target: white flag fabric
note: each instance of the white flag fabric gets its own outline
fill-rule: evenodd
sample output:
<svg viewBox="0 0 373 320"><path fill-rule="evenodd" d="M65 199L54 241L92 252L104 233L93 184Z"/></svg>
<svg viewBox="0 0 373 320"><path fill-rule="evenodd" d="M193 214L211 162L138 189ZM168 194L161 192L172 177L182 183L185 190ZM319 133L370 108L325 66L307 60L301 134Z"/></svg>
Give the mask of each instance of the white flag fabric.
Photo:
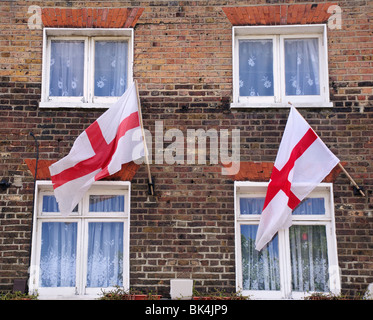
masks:
<svg viewBox="0 0 373 320"><path fill-rule="evenodd" d="M89 188L96 181L120 171L122 164L141 158L144 154L144 144L140 122L139 109L137 97L137 89L134 82L120 98L76 139L68 155L50 166L49 169L56 199L59 205L60 212L65 215L71 213Z"/></svg>
<svg viewBox="0 0 373 320"><path fill-rule="evenodd" d="M290 112L271 175L261 216L256 238L256 250L260 251L272 238L280 229L285 229L290 227L292 223L292 212L301 201L323 180L338 163L339 159L332 153L295 108L292 105Z"/></svg>

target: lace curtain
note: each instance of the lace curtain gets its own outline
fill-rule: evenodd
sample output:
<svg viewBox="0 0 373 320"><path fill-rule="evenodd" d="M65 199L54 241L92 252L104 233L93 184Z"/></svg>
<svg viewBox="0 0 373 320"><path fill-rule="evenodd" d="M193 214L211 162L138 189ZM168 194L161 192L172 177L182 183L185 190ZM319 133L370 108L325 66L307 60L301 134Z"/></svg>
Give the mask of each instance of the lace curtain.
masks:
<svg viewBox="0 0 373 320"><path fill-rule="evenodd" d="M269 39L257 40L239 40L239 92L240 96L274 96L274 76L273 69L274 65L273 48L273 41ZM319 51L318 39L309 38L311 39L284 39L285 63L285 81L286 95L320 95L319 74Z"/></svg>
<svg viewBox="0 0 373 320"><path fill-rule="evenodd" d="M53 41L51 43L50 75L50 85L49 96L83 96L84 78L84 41Z"/></svg>
<svg viewBox="0 0 373 320"><path fill-rule="evenodd" d="M327 252L326 229L324 225L293 225L289 230L291 262L292 290L301 292L310 291L319 291L324 292L329 290L328 281L328 261ZM241 225L241 246L243 278L243 290L280 290L279 253L278 239L277 234L272 240L264 249L259 252L255 249L255 241L258 225ZM294 215L320 215L325 214L324 198L309 198L302 202L293 212ZM264 202L264 198L240 198L240 213L243 215L260 214L262 210Z"/></svg>
<svg viewBox="0 0 373 320"><path fill-rule="evenodd" d="M239 80L240 96L274 96L273 79L273 44L272 40L239 40Z"/></svg>
<svg viewBox="0 0 373 320"><path fill-rule="evenodd" d="M243 281L243 290L280 290L280 277L279 256L278 239L277 234L273 239L265 248L260 251L255 250L255 240L258 227L257 225L241 225L241 241L242 259Z"/></svg>
<svg viewBox="0 0 373 320"><path fill-rule="evenodd" d="M84 95L84 68L85 42L82 40L51 40L51 47L50 70L50 81L49 96L62 96L75 97ZM94 92L94 96L121 96L124 92L127 86L127 77L128 45L127 41L95 41L94 58Z"/></svg>
<svg viewBox="0 0 373 320"><path fill-rule="evenodd" d="M123 41L95 41L95 69L94 84L95 82L94 93L95 96L121 96L124 92L127 85L127 77L126 73L127 67L127 55L128 53L127 42Z"/></svg>
<svg viewBox="0 0 373 320"><path fill-rule="evenodd" d="M80 241L84 241L84 236L78 233L78 222L42 222L42 227L40 265L40 287L74 287L76 280L77 246L77 240L80 236ZM86 245L88 251L87 256L87 287L105 287L123 284L123 242L124 226L123 222L99 222L88 222L88 242ZM121 195L109 196L96 195L90 197L90 212L123 212L124 208L124 196ZM58 206L54 196L43 196L42 212L58 212Z"/></svg>
<svg viewBox="0 0 373 320"><path fill-rule="evenodd" d="M76 271L76 260L77 238L77 223L57 222L42 222L42 241L41 248L40 271L40 287L75 287Z"/></svg>
<svg viewBox="0 0 373 320"><path fill-rule="evenodd" d="M285 41L285 75L286 95L320 95L319 76L319 66L318 43L318 39L289 39Z"/></svg>
<svg viewBox="0 0 373 320"><path fill-rule="evenodd" d="M292 286L293 291L305 292L314 291L324 292L329 291L328 280L328 267L327 246L325 226L318 226L314 225L310 226L304 226L296 225L289 228L291 260Z"/></svg>
<svg viewBox="0 0 373 320"><path fill-rule="evenodd" d="M88 232L88 252L87 275L87 287L97 287L122 286L123 264L123 223L119 222L93 222L88 224L89 229Z"/></svg>

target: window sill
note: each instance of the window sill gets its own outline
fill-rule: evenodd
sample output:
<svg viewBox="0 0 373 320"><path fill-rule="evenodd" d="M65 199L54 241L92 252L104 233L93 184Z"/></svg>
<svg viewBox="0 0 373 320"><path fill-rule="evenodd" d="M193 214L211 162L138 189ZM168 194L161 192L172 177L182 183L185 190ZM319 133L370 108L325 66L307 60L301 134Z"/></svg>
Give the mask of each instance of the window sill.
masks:
<svg viewBox="0 0 373 320"><path fill-rule="evenodd" d="M46 102L40 102L39 104L39 108L104 108L106 109L113 105L116 102L97 103L93 103L73 102L61 102L50 101Z"/></svg>
<svg viewBox="0 0 373 320"><path fill-rule="evenodd" d="M254 103L236 102L230 104L230 108L233 109L244 109L263 108L290 108L290 104L288 103ZM294 103L293 105L297 108L332 108L334 103L330 102L318 102L310 103L304 102L306 103Z"/></svg>

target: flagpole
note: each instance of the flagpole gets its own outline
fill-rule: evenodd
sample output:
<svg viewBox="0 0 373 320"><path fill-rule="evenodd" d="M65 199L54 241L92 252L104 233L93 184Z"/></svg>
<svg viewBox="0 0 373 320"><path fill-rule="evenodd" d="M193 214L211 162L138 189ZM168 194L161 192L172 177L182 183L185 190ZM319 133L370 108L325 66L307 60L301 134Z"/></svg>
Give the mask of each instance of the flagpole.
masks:
<svg viewBox="0 0 373 320"><path fill-rule="evenodd" d="M342 170L351 182L353 184L363 197L365 197L365 194L356 183L346 170L339 161L338 165Z"/></svg>
<svg viewBox="0 0 373 320"><path fill-rule="evenodd" d="M347 177L355 187L360 193L364 198L365 196L365 194L353 179L342 165L339 161L338 165L345 174ZM293 106L293 104L289 101L288 104L292 106Z"/></svg>
<svg viewBox="0 0 373 320"><path fill-rule="evenodd" d="M142 133L144 146L145 160L145 162L147 166L148 176L150 191L152 196L154 196L154 186L152 180L150 169L149 161L148 156L148 151L146 142L145 137L145 133L144 129L142 116L140 99L139 95L138 86L137 80L135 80L135 83L137 98L138 105L139 117Z"/></svg>

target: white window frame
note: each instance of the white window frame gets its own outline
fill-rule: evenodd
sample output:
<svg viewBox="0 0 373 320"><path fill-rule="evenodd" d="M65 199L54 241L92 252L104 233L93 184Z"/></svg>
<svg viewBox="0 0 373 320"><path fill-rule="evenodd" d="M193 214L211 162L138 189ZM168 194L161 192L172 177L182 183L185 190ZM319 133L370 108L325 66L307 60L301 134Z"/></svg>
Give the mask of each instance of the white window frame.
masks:
<svg viewBox="0 0 373 320"><path fill-rule="evenodd" d="M42 75L42 81L41 100L39 104L40 108L108 108L120 97L94 97L94 67L95 41L103 40L108 41L123 40L128 42L127 81L128 86L133 82L133 64L134 32L132 28L104 28L100 29L90 28L44 28L43 33L43 52ZM84 66L84 78L83 97L61 97L49 96L51 43L52 40L83 40L85 43Z"/></svg>
<svg viewBox="0 0 373 320"><path fill-rule="evenodd" d="M330 101L329 86L328 61L327 42L327 26L323 24L316 24L314 25L292 25L270 26L240 26L232 28L232 55L233 59L232 63L233 71L233 101L230 108L288 108L290 102L298 107L317 108L329 108L334 106ZM273 39L274 97L239 97L239 41L244 39L248 40L255 39ZM320 95L304 96L285 96L285 65L284 40L292 38L302 39L309 38L317 38L319 42L319 55Z"/></svg>
<svg viewBox="0 0 373 320"><path fill-rule="evenodd" d="M235 181L234 187L235 207L235 243L236 265L236 290L244 295L248 295L256 299L301 299L312 294L314 292L293 292L291 286L291 265L289 235L289 229L280 230L278 233L280 276L280 291L252 290L243 290L242 285L243 281L242 270L241 241L241 225L258 225L260 220L260 215L240 215L240 198L257 197L265 197L268 184L268 182L243 182ZM337 245L336 239L334 209L333 192L333 187L332 183L321 183L312 192L309 197L317 197L325 199L325 215L292 215L293 225L324 225L326 229L329 271L329 287L331 292L335 294L339 294L341 289L340 280L340 271L338 265Z"/></svg>
<svg viewBox="0 0 373 320"><path fill-rule="evenodd" d="M32 246L31 251L31 263L29 285L30 292L37 292L40 299L96 299L101 292L101 289L109 290L114 288L86 288L87 272L88 236L88 222L123 222L124 226L123 249L124 254L123 259L123 289L128 291L130 283L129 278L130 272L129 268L130 262L129 248L130 236L130 182L124 181L97 181L87 192L79 204L78 212L70 214L69 216L64 216L59 213L42 213L42 206L43 195L53 195L53 189L51 181L37 181L35 191ZM41 227L43 222L77 222L78 232L77 239L76 286L67 288L61 287L39 287L40 276L39 271L41 248ZM114 194L124 195L124 213L112 213L88 212L89 200L89 195L112 195Z"/></svg>

